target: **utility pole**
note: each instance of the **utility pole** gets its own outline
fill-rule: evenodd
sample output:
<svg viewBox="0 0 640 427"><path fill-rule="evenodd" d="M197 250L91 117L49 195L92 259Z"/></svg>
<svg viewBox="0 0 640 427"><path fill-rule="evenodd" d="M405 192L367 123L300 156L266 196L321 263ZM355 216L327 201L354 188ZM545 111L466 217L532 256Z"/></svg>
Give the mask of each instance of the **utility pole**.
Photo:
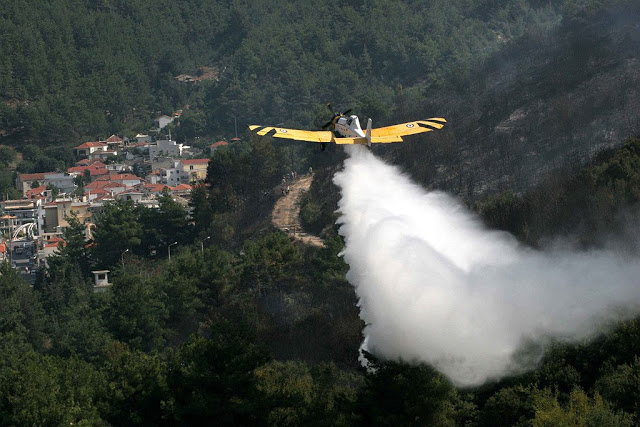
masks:
<svg viewBox="0 0 640 427"><path fill-rule="evenodd" d="M123 270L124 270L125 267L124 262L124 257L123 257L125 253L129 252L129 249L127 249L121 253L121 262Z"/></svg>
<svg viewBox="0 0 640 427"><path fill-rule="evenodd" d="M204 241L208 240L212 237L210 236L208 236L202 240L201 241L201 254L204 255Z"/></svg>
<svg viewBox="0 0 640 427"><path fill-rule="evenodd" d="M234 115L234 121L235 135L236 139L238 137L237 126L237 119L235 113Z"/></svg>
<svg viewBox="0 0 640 427"><path fill-rule="evenodd" d="M170 262L171 260L171 246L178 244L176 243L178 242L174 242L168 245L168 258Z"/></svg>

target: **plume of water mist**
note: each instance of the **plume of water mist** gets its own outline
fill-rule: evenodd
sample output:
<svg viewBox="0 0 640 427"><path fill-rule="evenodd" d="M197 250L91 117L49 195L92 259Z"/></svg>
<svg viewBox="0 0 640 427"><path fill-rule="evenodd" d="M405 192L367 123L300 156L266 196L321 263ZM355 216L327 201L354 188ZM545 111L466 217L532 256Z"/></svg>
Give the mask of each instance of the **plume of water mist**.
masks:
<svg viewBox="0 0 640 427"><path fill-rule="evenodd" d="M509 234L486 229L477 218L455 199L441 192L429 192L413 183L396 168L382 162L365 149L355 146L348 149L349 156L343 170L333 178L341 190L339 225L346 244L343 255L350 268L347 277L356 289L362 318L366 323L363 346L369 351L384 358L421 361L431 364L459 386L472 386L509 374L515 370L514 357L523 342L550 337L565 339L584 339L605 323L637 311L640 300L640 260L622 259L612 251L573 252L565 248L542 252L524 248ZM527 369L535 366L516 366Z"/></svg>

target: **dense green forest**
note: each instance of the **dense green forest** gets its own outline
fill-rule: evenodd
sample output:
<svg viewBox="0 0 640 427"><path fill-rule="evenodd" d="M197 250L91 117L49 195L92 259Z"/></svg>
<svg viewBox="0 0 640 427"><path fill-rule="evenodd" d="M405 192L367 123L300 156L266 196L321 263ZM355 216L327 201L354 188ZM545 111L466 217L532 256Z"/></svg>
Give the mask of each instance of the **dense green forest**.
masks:
<svg viewBox="0 0 640 427"><path fill-rule="evenodd" d="M354 1L310 7L301 1L155 1L9 0L0 11L0 144L0 189L10 195L13 173L61 169L74 162L68 147L114 133L131 135L148 128L154 115L185 108L176 134L179 139L232 137L235 123L277 123L314 128L327 120L326 100L383 124L425 116L444 115L451 124L440 134L374 152L403 166L418 182L461 195L491 227L510 231L527 246L542 247L557 235L573 235L584 248L602 246L612 232L634 254L636 241L625 229L640 197L640 140L628 137L638 132L637 53L639 46L636 2L565 1ZM94 240L86 245L81 224L72 219L59 250L32 288L6 264L0 265L0 425L198 425L211 423L245 425L635 425L640 421L639 350L640 319L629 320L591 342L550 344L537 370L472 389L458 389L429 366L367 357L370 369L364 371L358 359L362 327L355 292L344 276L349 268L338 255L344 246L334 226L338 192L330 180L344 156L341 149L320 150L246 138L246 142L213 153L205 183L193 189L192 214L164 193L155 211L125 202L110 204L96 218ZM300 212L306 226L326 238L324 248L304 246L269 226L268 215L275 201L270 192L287 170L304 170L311 164L317 176ZM203 65L217 70L217 78L187 85L174 78L182 73L197 74ZM94 294L91 270L110 269L111 289Z"/></svg>
<svg viewBox="0 0 640 427"><path fill-rule="evenodd" d="M233 204L222 209L220 200L237 194L227 185L192 201L195 212L205 213L190 225L186 210L166 195L160 199L160 209L147 209L126 201L110 205L98 216L93 244L85 245L82 225L72 219L58 253L32 289L6 264L0 267L0 421L3 425L66 424L204 424L215 418L220 424L315 425L548 425L635 425L639 415L637 385L640 319L628 321L592 342L550 344L538 370L472 389L457 389L429 366L379 360L368 354L370 370L362 370L357 360L362 327L353 290L345 278L347 267L338 255L343 245L341 239L329 230L324 249L292 242L284 233L266 228L238 245L221 234L205 237L218 226L206 215L226 215L230 223L247 213ZM640 160L640 141L632 138L620 149L603 153L588 166L545 181L522 197L507 194L494 197L477 207L488 223L514 232L533 245L538 234L563 232L569 223L588 224L608 209L608 218L616 218L635 203L640 190L637 165ZM93 293L91 269L110 268L113 287L104 293ZM229 150L223 156L235 159L234 170L250 170L249 158ZM165 243L174 239L178 242L169 261ZM583 212L573 220L567 219L566 210ZM615 230L615 224L600 224L604 229ZM219 174L213 161L209 175Z"/></svg>
<svg viewBox="0 0 640 427"><path fill-rule="evenodd" d="M387 120L394 109L394 90L399 83L418 91L441 86L448 78L462 78L473 66L498 48L500 37L511 39L533 27L557 20L563 2L516 2L503 5L499 2L463 0L397 3L381 0L330 4L309 8L301 1L279 2L268 0L253 2L229 1L104 1L58 0L44 3L27 0L11 0L2 6L0 40L3 57L0 66L1 121L4 134L41 143L62 143L121 132L136 132L147 127L154 114L188 106L196 111L184 120L204 121L195 127L212 134L231 135L235 116L243 123L266 120L308 126L318 119L318 110L328 99L343 105L357 103L361 114L380 116L379 120ZM216 69L216 79L195 85L183 85L174 78L183 73L195 74L201 65Z"/></svg>

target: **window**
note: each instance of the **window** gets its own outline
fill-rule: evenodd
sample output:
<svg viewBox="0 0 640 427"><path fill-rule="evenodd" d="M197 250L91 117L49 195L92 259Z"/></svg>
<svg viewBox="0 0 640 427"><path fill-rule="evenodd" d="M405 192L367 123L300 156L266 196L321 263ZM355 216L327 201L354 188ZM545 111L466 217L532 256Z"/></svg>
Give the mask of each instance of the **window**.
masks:
<svg viewBox="0 0 640 427"><path fill-rule="evenodd" d="M98 274L98 280L102 281L106 279L106 274L102 273L100 274Z"/></svg>

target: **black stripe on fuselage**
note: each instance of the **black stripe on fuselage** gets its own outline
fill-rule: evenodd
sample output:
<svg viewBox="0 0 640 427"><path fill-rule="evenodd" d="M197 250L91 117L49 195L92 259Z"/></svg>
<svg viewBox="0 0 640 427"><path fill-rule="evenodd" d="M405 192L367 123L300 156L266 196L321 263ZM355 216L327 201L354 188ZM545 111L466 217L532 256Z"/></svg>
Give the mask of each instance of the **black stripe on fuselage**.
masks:
<svg viewBox="0 0 640 427"><path fill-rule="evenodd" d="M436 118L432 118L427 120L429 121L444 124L448 123L445 121L447 120Z"/></svg>
<svg viewBox="0 0 640 427"><path fill-rule="evenodd" d="M253 132L258 133L266 127L267 126L260 126L256 128L253 131Z"/></svg>

